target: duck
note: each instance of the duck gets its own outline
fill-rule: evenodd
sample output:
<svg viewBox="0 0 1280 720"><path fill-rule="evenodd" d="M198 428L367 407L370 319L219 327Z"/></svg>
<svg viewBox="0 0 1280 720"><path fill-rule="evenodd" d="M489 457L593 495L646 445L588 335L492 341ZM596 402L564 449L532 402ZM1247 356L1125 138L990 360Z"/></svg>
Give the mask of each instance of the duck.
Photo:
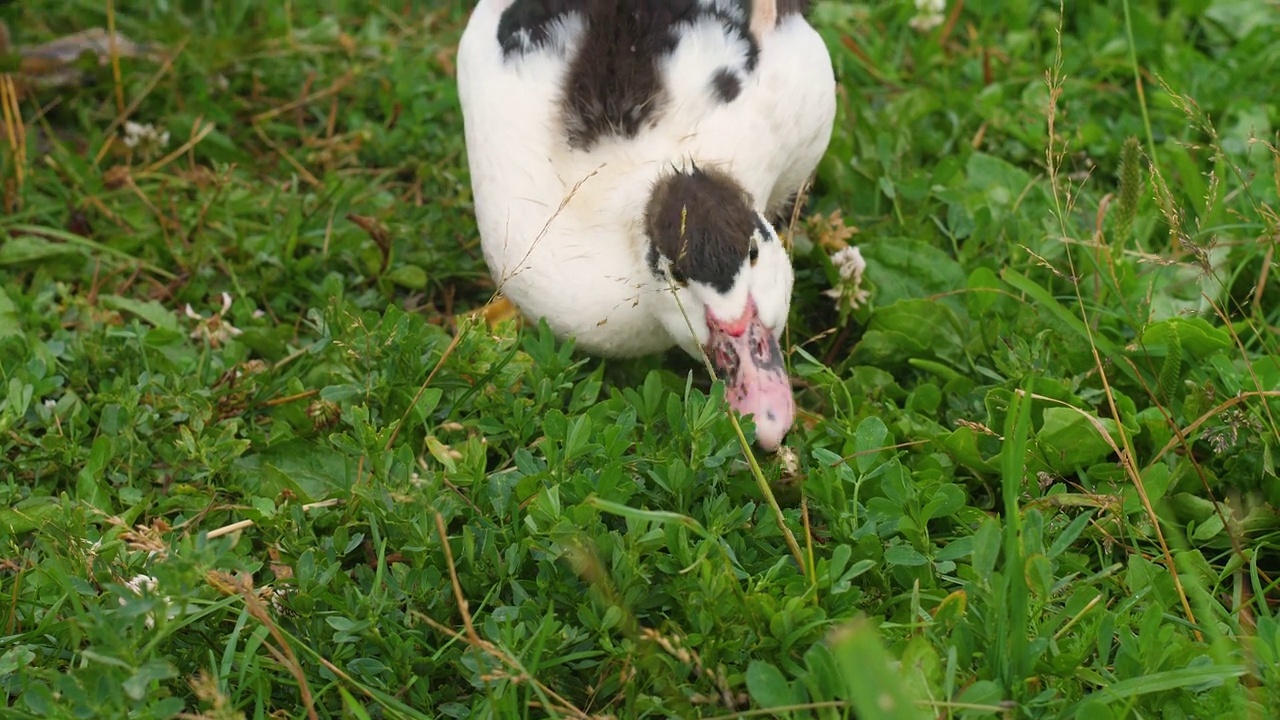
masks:
<svg viewBox="0 0 1280 720"><path fill-rule="evenodd" d="M456 73L475 213L484 259L500 294L530 320L544 320L558 338L574 338L577 349L603 357L634 357L677 348L705 360L724 383L729 406L754 420L756 443L768 452L779 448L795 421L795 401L780 342L788 319L794 282L792 260L771 220L791 205L828 148L836 111L836 84L829 50L807 18L808 0L478 0L459 42Z"/></svg>

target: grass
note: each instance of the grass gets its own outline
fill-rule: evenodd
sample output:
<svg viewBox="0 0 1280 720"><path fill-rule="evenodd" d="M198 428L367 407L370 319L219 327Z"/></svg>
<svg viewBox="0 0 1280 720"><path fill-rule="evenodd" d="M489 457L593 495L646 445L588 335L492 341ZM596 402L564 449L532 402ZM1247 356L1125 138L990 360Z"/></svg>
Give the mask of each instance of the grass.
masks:
<svg viewBox="0 0 1280 720"><path fill-rule="evenodd" d="M489 326L466 315L492 294L473 223L452 68L464 7L429 3L123 3L35 1L0 6L17 46L109 26L164 53L73 64L86 83L6 90L0 182L0 677L8 717L942 717L1274 717L1280 714L1280 490L1274 459L1280 443L1280 306L1275 253L1280 232L1280 113L1272 81L1280 71L1280 20L1263 2L952 3L939 27L915 32L913 4L817 1L813 20L830 46L841 85L838 126L795 235L797 286L788 345L802 416L783 457L758 457L787 529L750 473L719 387L686 357L602 363L532 327ZM842 279L831 255L850 242L866 257L866 303L824 294ZM124 146L125 119L168 131L167 146Z"/></svg>

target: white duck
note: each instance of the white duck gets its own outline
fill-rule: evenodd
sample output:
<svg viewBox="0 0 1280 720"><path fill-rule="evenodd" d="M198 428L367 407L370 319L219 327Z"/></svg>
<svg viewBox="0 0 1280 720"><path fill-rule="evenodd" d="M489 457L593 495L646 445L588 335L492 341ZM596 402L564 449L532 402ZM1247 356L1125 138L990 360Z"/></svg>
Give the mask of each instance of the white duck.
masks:
<svg viewBox="0 0 1280 720"><path fill-rule="evenodd" d="M816 166L828 144L835 112L835 87L829 51L802 15L808 0L480 0L460 41L457 72L477 217L486 261L499 290L529 318L544 318L559 337L575 336L578 348L603 356L636 356L679 346L697 358L705 351L726 383L731 407L755 419L759 445L776 449L794 422L794 401L778 341L788 317L793 278L790 260L768 219L794 195Z"/></svg>

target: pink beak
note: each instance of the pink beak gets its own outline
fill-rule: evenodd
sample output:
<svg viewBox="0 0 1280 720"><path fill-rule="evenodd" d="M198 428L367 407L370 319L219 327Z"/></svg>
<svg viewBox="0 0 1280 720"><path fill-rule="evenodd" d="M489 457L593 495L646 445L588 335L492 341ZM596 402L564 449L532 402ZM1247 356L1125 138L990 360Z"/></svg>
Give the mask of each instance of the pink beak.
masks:
<svg viewBox="0 0 1280 720"><path fill-rule="evenodd" d="M706 319L710 332L707 351L719 375L725 380L728 399L731 407L743 415L753 415L757 431L757 442L763 449L773 451L779 446L794 422L795 406L781 351L773 332L762 323L758 316L754 301L750 300L743 316L727 323L715 318L708 310Z"/></svg>

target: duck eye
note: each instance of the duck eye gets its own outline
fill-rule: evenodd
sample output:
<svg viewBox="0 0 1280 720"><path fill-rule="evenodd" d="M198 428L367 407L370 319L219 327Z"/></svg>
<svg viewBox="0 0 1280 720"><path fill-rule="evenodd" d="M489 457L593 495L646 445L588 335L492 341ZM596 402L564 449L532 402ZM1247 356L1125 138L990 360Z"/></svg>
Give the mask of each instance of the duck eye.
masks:
<svg viewBox="0 0 1280 720"><path fill-rule="evenodd" d="M682 272L674 266L672 266L669 271L670 279L679 285L683 286L687 284L687 278L683 272Z"/></svg>
<svg viewBox="0 0 1280 720"><path fill-rule="evenodd" d="M752 266L753 266L758 262L759 252L758 244L753 238L749 250L749 260Z"/></svg>

